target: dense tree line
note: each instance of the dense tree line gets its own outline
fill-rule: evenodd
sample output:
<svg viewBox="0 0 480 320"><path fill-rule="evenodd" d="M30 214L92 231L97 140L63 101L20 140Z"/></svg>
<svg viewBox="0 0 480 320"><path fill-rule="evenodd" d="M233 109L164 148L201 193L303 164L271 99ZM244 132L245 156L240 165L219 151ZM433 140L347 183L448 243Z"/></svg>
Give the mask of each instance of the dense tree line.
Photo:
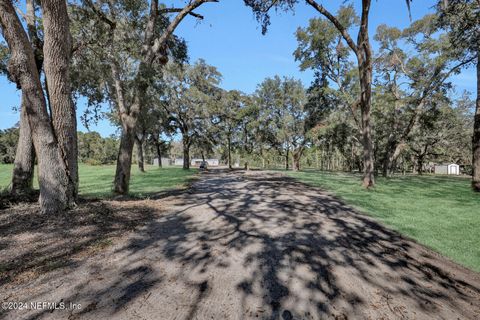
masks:
<svg viewBox="0 0 480 320"><path fill-rule="evenodd" d="M77 132L78 142L78 159L80 162L94 165L105 164L111 164L115 162L118 150L118 146L119 142L118 138L113 135L109 137L103 138L98 132ZM19 142L19 127L14 127L0 131L0 163L7 164L13 164L15 160L16 149Z"/></svg>
<svg viewBox="0 0 480 320"><path fill-rule="evenodd" d="M363 185L368 188L375 184L375 174L388 175L409 170L421 173L428 169L431 162L458 162L473 170L472 188L480 190L480 120L479 91L475 103L466 94L459 98L455 95L450 82L451 77L468 67L475 66L479 80L479 0L459 0L439 1L436 12L414 22L403 30L381 24L374 33L369 28L371 0L362 0L358 14L352 5L345 4L335 13L314 0L305 1L318 16L296 32L298 47L294 54L302 70L313 69L315 77L307 89L297 79L277 76L263 80L252 94L222 90L220 72L205 61L189 62L186 42L173 33L185 17L204 18L194 11L209 0L191 0L182 7L167 7L155 0L116 1L102 0L62 1L26 1L25 14L20 17L12 0L0 0L0 25L5 43L0 46L0 72L17 85L22 94L19 128L0 131L0 162L14 162L12 194L28 192L32 186L34 163L39 165L40 204L44 212L63 211L75 205L78 191L78 161L99 164L117 162L113 190L120 194L128 193L130 173L134 153L140 170L145 171L144 161L165 156L183 156L183 168L188 169L192 155L204 158L215 154L231 168L235 162L247 168L253 165L268 167L281 163L284 168L298 170L305 165L323 169L359 171L363 173ZM87 126L105 114L119 130L119 138L103 138L95 133L77 133L76 103L81 96L88 100L87 109L81 118ZM270 23L270 9L294 10L298 0L244 0L261 23L264 34ZM378 44L378 50L372 50L372 42Z"/></svg>
<svg viewBox="0 0 480 320"><path fill-rule="evenodd" d="M15 154L19 136L19 129L15 127L7 129L3 130L0 130L0 163L9 164L13 163L15 159Z"/></svg>

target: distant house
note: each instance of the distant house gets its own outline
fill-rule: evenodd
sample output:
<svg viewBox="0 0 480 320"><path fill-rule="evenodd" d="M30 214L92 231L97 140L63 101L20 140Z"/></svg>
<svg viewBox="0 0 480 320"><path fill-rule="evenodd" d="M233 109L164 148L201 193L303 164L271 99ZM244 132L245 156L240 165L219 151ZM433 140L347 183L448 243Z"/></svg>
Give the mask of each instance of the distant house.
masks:
<svg viewBox="0 0 480 320"><path fill-rule="evenodd" d="M206 163L207 161L208 166L218 166L219 164L219 160L217 159L205 159ZM200 166L200 164L204 161L201 159L196 158L191 160L191 165L194 166Z"/></svg>
<svg viewBox="0 0 480 320"><path fill-rule="evenodd" d="M459 175L460 173L460 169L459 165L455 164L443 164L441 165L435 165L434 168L434 172L435 174L454 175Z"/></svg>
<svg viewBox="0 0 480 320"><path fill-rule="evenodd" d="M176 158L174 162L174 165L178 166L182 166L183 164L183 158Z"/></svg>

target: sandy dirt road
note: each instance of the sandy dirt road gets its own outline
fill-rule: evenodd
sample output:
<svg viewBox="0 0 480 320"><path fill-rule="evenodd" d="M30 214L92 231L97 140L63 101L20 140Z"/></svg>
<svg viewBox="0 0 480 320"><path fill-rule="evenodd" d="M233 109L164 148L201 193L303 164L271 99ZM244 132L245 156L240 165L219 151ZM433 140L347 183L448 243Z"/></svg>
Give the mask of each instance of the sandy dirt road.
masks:
<svg viewBox="0 0 480 320"><path fill-rule="evenodd" d="M231 172L213 170L202 175L189 191L165 198L149 201L141 204L151 208L151 219L140 227L126 234L99 253L81 258L76 262L44 274L31 281L0 286L2 301L45 301L81 304L80 310L22 310L3 312L1 319L480 319L480 274L468 270L405 238L350 208L326 193L272 172ZM155 211L155 202L161 202L167 209Z"/></svg>

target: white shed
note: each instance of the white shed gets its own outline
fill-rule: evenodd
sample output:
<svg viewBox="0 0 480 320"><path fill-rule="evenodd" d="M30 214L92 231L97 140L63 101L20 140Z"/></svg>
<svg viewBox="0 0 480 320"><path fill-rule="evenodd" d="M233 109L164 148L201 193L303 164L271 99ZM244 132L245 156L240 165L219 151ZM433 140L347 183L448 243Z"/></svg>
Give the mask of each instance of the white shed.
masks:
<svg viewBox="0 0 480 320"><path fill-rule="evenodd" d="M460 174L460 170L459 165L455 164L443 164L441 165L435 165L434 168L434 173L437 174L455 175L459 175Z"/></svg>

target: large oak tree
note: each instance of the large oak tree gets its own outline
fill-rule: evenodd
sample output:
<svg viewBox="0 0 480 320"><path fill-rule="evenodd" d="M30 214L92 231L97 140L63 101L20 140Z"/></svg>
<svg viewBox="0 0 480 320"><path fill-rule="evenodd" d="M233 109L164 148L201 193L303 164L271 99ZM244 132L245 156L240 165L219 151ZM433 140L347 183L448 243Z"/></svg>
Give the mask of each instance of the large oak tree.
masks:
<svg viewBox="0 0 480 320"><path fill-rule="evenodd" d="M331 22L339 32L349 48L352 50L356 58L359 78L360 91L359 96L355 104L360 109L361 117L360 121L362 133L363 157L364 172L363 181L363 185L368 188L374 185L374 165L373 144L371 128L371 107L372 85L373 58L369 35L369 17L371 5L371 0L362 0L359 28L355 42L347 27L341 21L321 4L314 0L305 0L311 7ZM262 21L262 29L265 33L270 22L268 13L270 9L275 8L285 10L292 10L298 0L280 0L276 1L268 0L244 0L245 4L251 7L255 14L258 20Z"/></svg>
<svg viewBox="0 0 480 320"><path fill-rule="evenodd" d="M35 58L35 53L11 0L1 0L0 5L0 23L4 37L9 47L10 53L8 64L8 74L22 91L22 100L28 119L36 153L38 157L40 196L39 200L42 211L47 213L58 212L71 207L75 204L78 187L77 149L76 128L76 112L71 97L69 75L69 63L71 48L71 42L66 2L61 0L41 1L44 37L44 44L43 48L45 69L45 78L48 85L47 91L50 113L47 110L47 103L44 90L41 83Z"/></svg>

